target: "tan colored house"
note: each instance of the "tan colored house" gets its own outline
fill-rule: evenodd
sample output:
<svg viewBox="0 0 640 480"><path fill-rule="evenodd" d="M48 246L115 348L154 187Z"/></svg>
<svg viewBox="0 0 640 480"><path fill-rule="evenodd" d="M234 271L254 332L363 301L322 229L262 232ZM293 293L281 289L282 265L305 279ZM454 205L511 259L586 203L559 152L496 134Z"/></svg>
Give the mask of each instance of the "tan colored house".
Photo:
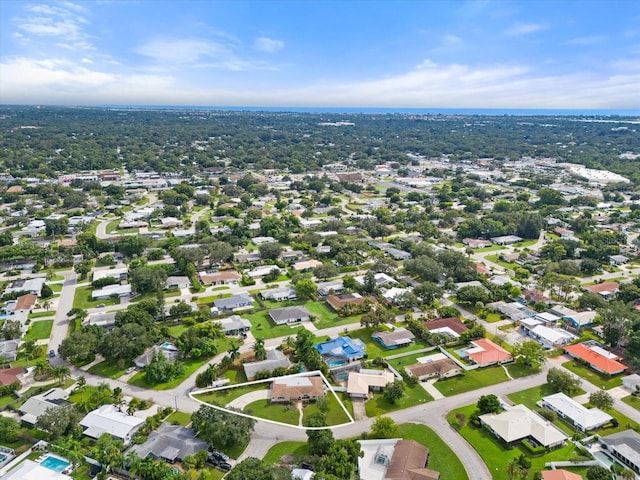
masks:
<svg viewBox="0 0 640 480"><path fill-rule="evenodd" d="M242 278L242 276L237 272L233 270L227 270L225 271L216 272L208 273L199 273L200 280L203 285L237 285Z"/></svg>
<svg viewBox="0 0 640 480"><path fill-rule="evenodd" d="M422 382L434 377L443 378L449 378L461 374L461 367L448 357L439 358L431 362L419 363L405 367L405 371L409 374L417 378Z"/></svg>
<svg viewBox="0 0 640 480"><path fill-rule="evenodd" d="M324 381L318 376L297 376L293 377L283 377L274 379L271 388L271 402L275 403L297 401L299 400L304 401L316 400L318 398L325 396Z"/></svg>
<svg viewBox="0 0 640 480"><path fill-rule="evenodd" d="M426 468L429 457L429 452L428 448L413 440L399 440L396 444L384 478L387 480L438 480L440 477L440 473Z"/></svg>
<svg viewBox="0 0 640 480"><path fill-rule="evenodd" d="M347 383L347 392L351 397L362 398L368 398L370 391L380 391L388 384L394 381L394 375L390 371L382 370L376 370L362 369L358 372L349 372Z"/></svg>

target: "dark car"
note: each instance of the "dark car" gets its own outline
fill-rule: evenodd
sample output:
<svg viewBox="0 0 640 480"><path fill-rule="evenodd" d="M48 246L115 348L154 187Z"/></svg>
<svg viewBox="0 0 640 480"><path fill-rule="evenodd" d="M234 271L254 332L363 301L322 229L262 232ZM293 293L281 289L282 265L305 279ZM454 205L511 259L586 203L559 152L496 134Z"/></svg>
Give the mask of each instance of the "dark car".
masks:
<svg viewBox="0 0 640 480"><path fill-rule="evenodd" d="M227 471L231 470L232 466L231 464L227 462L225 462L218 464L216 467L221 470L226 472Z"/></svg>
<svg viewBox="0 0 640 480"><path fill-rule="evenodd" d="M56 354L54 350L50 350L47 357L52 358L56 356Z"/></svg>
<svg viewBox="0 0 640 480"><path fill-rule="evenodd" d="M220 462L227 462L230 458L225 454L221 452L214 450L210 455L210 457L216 459Z"/></svg>

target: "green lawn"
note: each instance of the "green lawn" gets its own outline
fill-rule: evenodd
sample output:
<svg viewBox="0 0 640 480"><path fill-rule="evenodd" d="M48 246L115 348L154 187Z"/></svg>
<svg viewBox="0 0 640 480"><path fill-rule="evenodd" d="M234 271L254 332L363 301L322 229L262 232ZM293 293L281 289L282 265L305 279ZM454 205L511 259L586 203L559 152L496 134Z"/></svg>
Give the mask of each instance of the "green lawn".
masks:
<svg viewBox="0 0 640 480"><path fill-rule="evenodd" d="M113 220L107 224L106 229L106 233L109 234L114 233L118 228L119 223L121 222L121 218L116 218L118 219Z"/></svg>
<svg viewBox="0 0 640 480"><path fill-rule="evenodd" d="M59 283L55 283L49 285L51 289L54 293L59 293L62 291L63 285Z"/></svg>
<svg viewBox="0 0 640 480"><path fill-rule="evenodd" d="M30 327L27 333L24 337L24 341L33 340L48 339L50 336L54 320L39 320L31 323Z"/></svg>
<svg viewBox="0 0 640 480"><path fill-rule="evenodd" d="M293 425L298 425L299 413L295 405L271 403L269 399L261 399L248 404L243 409L244 412L257 417Z"/></svg>
<svg viewBox="0 0 640 480"><path fill-rule="evenodd" d="M502 316L498 313L488 313L485 320L489 323L497 322L498 321L502 320Z"/></svg>
<svg viewBox="0 0 640 480"><path fill-rule="evenodd" d="M490 471L494 480L507 480L507 464L514 458L523 453L530 459L532 465L527 480L531 480L536 471L545 469L545 463L553 461L565 461L570 460L576 456L575 448L572 443L564 447L553 450L543 455L534 457L524 448L517 446L507 450L500 444L498 439L486 429L472 426L468 422L461 428L456 421L456 413L463 413L467 419L476 411L476 404L450 411L447 417L451 425L469 442L482 458ZM571 470L577 473L584 472L583 470Z"/></svg>
<svg viewBox="0 0 640 480"><path fill-rule="evenodd" d="M433 400L433 399L424 389L421 385L410 386L405 384L404 395L394 404L385 399L382 393L375 393L373 397L365 403L365 409L368 417L375 417L392 411L406 408Z"/></svg>
<svg viewBox="0 0 640 480"><path fill-rule="evenodd" d="M88 371L90 373L104 377L116 379L120 377L126 373L127 367L122 368L115 364L109 364L109 362L105 360L90 367Z"/></svg>
<svg viewBox="0 0 640 480"><path fill-rule="evenodd" d="M394 359L387 360L387 362L399 372L403 371L405 367L417 363L417 359L423 357L433 355L440 353L441 352L437 349L430 352L422 352L409 355Z"/></svg>
<svg viewBox="0 0 640 480"><path fill-rule="evenodd" d="M332 393L328 392L326 397L328 402L329 408L326 417L327 425L331 426L343 424L350 421L340 403ZM312 415L320 411L315 403L310 403L303 408L303 424L306 425L306 420Z"/></svg>
<svg viewBox="0 0 640 480"><path fill-rule="evenodd" d="M252 332L255 337L259 337L265 339L275 338L285 336L296 336L298 328L303 327L299 323L293 326L281 325L275 325L268 315L267 311L261 311L249 314L243 314L243 317L249 320L252 326Z"/></svg>
<svg viewBox="0 0 640 480"><path fill-rule="evenodd" d="M404 439L414 440L429 448L429 459L428 468L439 472L442 479L449 479L464 480L469 478L461 462L452 449L431 429L424 425L408 423L398 425L398 436Z"/></svg>
<svg viewBox="0 0 640 480"><path fill-rule="evenodd" d="M92 300L91 295L93 290L91 285L84 285L76 288L73 304L73 308L79 308L83 309L96 308L98 304L111 305L117 305L121 302L119 299L115 301L110 298L101 300Z"/></svg>
<svg viewBox="0 0 640 480"><path fill-rule="evenodd" d="M499 245L492 245L490 246L484 247L476 249L474 249L474 252L484 252L497 251L504 250L507 248L506 247Z"/></svg>
<svg viewBox="0 0 640 480"><path fill-rule="evenodd" d="M180 337L181 334L189 328L189 326L184 324L176 324L178 325L173 325L169 327L168 328L169 333L172 337L176 339Z"/></svg>
<svg viewBox="0 0 640 480"><path fill-rule="evenodd" d="M514 248L524 248L532 246L536 244L538 240L539 239L531 239L529 240L525 240L518 242L514 244L513 245Z"/></svg>
<svg viewBox="0 0 640 480"><path fill-rule="evenodd" d="M637 397L633 395L624 396L621 400L625 403L640 411L640 398Z"/></svg>
<svg viewBox="0 0 640 480"><path fill-rule="evenodd" d="M168 382L154 385L151 384L146 381L146 375L144 371L140 371L128 380L128 383L143 388L158 390L165 390L174 388L180 384L194 373L200 367L210 361L210 358L202 358L194 359L189 358L181 360L184 366L184 373L179 377Z"/></svg>
<svg viewBox="0 0 640 480"><path fill-rule="evenodd" d="M451 396L503 382L508 380L506 373L501 366L495 366L493 367L482 368L466 372L462 375L437 381L434 385L444 396Z"/></svg>
<svg viewBox="0 0 640 480"><path fill-rule="evenodd" d="M380 329L370 327L349 331L348 334L351 338L360 338L366 346L367 357L371 359L417 350L427 347L428 345L417 342L402 348L394 349L388 349L384 347L372 338L371 335Z"/></svg>
<svg viewBox="0 0 640 480"><path fill-rule="evenodd" d="M324 301L306 300L300 300L281 302L275 302L267 300L262 301L267 310L277 308L288 306L304 306L312 315L315 319L313 322L316 328L321 329L355 323L360 323L360 315L342 318L326 305Z"/></svg>
<svg viewBox="0 0 640 480"><path fill-rule="evenodd" d="M221 405L226 405L237 398L245 394L256 391L268 389L269 387L268 382L232 388L226 388L205 393L193 396L203 402L214 403Z"/></svg>
<svg viewBox="0 0 640 480"><path fill-rule="evenodd" d="M263 462L268 465L279 463L281 458L286 455L291 455L296 459L296 463L301 461L308 453L308 444L305 442L287 441L285 442L277 443L270 448L263 458Z"/></svg>
<svg viewBox="0 0 640 480"><path fill-rule="evenodd" d="M168 423L179 425L186 427L191 421L191 414L183 412L178 411L174 411L165 421Z"/></svg>
<svg viewBox="0 0 640 480"><path fill-rule="evenodd" d="M223 377L230 380L231 385L244 383L247 382L247 378L242 367L237 369L229 369L224 372Z"/></svg>
<svg viewBox="0 0 640 480"><path fill-rule="evenodd" d="M614 377L603 375L575 361L571 360L562 364L562 366L596 386L600 388L609 389L622 385L622 374Z"/></svg>
<svg viewBox="0 0 640 480"><path fill-rule="evenodd" d="M28 316L29 319L34 319L46 317L51 317L55 315L57 313L54 311L45 311L41 312L31 313Z"/></svg>
<svg viewBox="0 0 640 480"><path fill-rule="evenodd" d="M514 263L506 262L501 259L499 255L491 255L484 258L487 258L485 259L491 262L499 265L507 269L514 270L519 267L519 265Z"/></svg>

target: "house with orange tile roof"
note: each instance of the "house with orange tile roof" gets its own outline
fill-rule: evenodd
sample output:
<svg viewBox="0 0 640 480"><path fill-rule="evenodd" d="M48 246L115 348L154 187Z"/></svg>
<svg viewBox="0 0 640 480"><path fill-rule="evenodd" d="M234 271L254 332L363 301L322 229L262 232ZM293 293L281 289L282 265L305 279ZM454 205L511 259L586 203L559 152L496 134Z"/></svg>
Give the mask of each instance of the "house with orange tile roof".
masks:
<svg viewBox="0 0 640 480"><path fill-rule="evenodd" d="M7 386L12 384L16 382L20 383L21 378L22 378L26 371L24 367L10 367L12 368L0 369L0 386Z"/></svg>
<svg viewBox="0 0 640 480"><path fill-rule="evenodd" d="M306 401L314 400L321 397L324 397L325 393L324 383L321 377L317 376L288 376L274 379L271 388L271 402L277 403L295 401L299 400Z"/></svg>
<svg viewBox="0 0 640 480"><path fill-rule="evenodd" d="M583 480L583 476L561 469L557 469L555 470L548 470L542 471L542 480Z"/></svg>
<svg viewBox="0 0 640 480"><path fill-rule="evenodd" d="M579 359L587 363L593 370L610 375L615 375L624 372L628 367L618 361L621 357L608 351L595 341L589 341L564 347L566 353L573 358Z"/></svg>
<svg viewBox="0 0 640 480"><path fill-rule="evenodd" d="M29 311L31 310L37 301L37 295L33 294L26 294L21 296L16 299L16 303L14 311L26 310Z"/></svg>
<svg viewBox="0 0 640 480"><path fill-rule="evenodd" d="M467 357L474 363L482 367L497 364L501 364L512 360L512 356L508 351L492 342L491 340L482 338L472 341L470 347L464 350Z"/></svg>
<svg viewBox="0 0 640 480"><path fill-rule="evenodd" d="M610 281L582 287L586 290L600 295L606 299L610 298L617 293L619 289L619 284L616 282L612 282Z"/></svg>

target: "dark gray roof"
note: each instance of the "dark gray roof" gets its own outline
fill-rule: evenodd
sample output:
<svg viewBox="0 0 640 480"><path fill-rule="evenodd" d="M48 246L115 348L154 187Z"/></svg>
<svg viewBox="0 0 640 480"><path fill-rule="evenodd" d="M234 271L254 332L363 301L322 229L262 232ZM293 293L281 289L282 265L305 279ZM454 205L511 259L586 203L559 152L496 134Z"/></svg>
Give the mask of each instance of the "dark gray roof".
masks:
<svg viewBox="0 0 640 480"><path fill-rule="evenodd" d="M163 423L157 431L151 432L146 442L142 444L133 446L131 450L136 452L140 458L144 458L150 455L156 458L162 458L171 461L183 459L186 455L191 455L200 450L207 450L208 446L206 442L196 437L195 431L189 428Z"/></svg>
<svg viewBox="0 0 640 480"><path fill-rule="evenodd" d="M253 300L248 294L242 293L243 294L232 295L234 296L213 301L216 308L223 309L233 309L248 304L252 304Z"/></svg>
<svg viewBox="0 0 640 480"><path fill-rule="evenodd" d="M269 310L269 314L273 320L277 322L282 320L303 318L310 316L310 312L306 308L302 306L292 306Z"/></svg>

